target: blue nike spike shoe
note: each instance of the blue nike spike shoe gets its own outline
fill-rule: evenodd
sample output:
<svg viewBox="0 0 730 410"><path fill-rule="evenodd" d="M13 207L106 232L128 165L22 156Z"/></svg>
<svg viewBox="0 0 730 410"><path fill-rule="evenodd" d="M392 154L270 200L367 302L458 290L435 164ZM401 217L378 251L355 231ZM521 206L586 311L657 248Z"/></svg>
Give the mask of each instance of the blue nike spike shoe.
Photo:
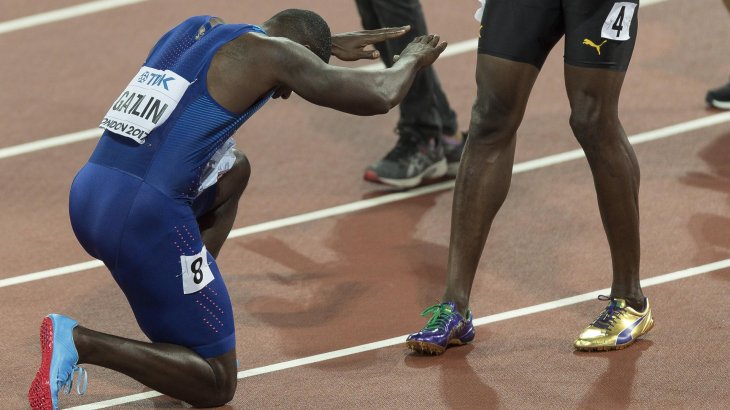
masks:
<svg viewBox="0 0 730 410"><path fill-rule="evenodd" d="M34 379L31 384L28 394L29 403L33 410L58 410L58 393L63 388L66 394L71 391L74 373L77 373L77 391L80 395L85 393L87 384L87 377L84 369L77 366L78 360L78 354L73 339L73 328L77 327L77 322L65 316L50 313L42 322L40 329L41 364Z"/></svg>
<svg viewBox="0 0 730 410"><path fill-rule="evenodd" d="M437 355L442 354L450 345L463 345L473 340L475 336L471 312L467 310L467 318L463 317L457 310L453 302L445 302L437 305L430 306L421 313L422 316L432 315L424 328L420 331L409 336L406 341L406 346L418 353Z"/></svg>

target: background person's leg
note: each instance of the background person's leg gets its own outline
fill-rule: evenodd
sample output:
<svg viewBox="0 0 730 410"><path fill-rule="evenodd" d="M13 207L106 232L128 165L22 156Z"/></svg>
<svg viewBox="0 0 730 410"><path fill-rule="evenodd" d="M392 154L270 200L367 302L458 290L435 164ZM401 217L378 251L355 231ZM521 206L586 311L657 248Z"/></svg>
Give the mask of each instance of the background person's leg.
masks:
<svg viewBox="0 0 730 410"><path fill-rule="evenodd" d="M419 0L358 0L357 2L363 25L365 29L374 29L384 27L397 27L407 25L411 25L411 30L402 37L385 42L378 46L383 62L389 67L393 65L393 56L400 53L414 38L428 34L424 15ZM409 92L400 104L401 118L400 123L407 124L422 124L436 128L440 131L440 118L436 109L434 90L433 70L430 66L417 75Z"/></svg>
<svg viewBox="0 0 730 410"><path fill-rule="evenodd" d="M611 252L613 271L612 296L627 299L632 306L641 310L643 296L639 281L639 262L640 258L638 197L640 174L637 159L618 118L618 100L625 72L576 67L566 63L565 68L566 86L571 108L570 124L578 141L585 152L593 175L601 216Z"/></svg>
<svg viewBox="0 0 730 410"><path fill-rule="evenodd" d="M372 182L380 182L398 187L407 188L419 185L426 178L439 177L446 173L447 165L441 144L442 130L442 118L439 108L447 112L451 110L442 91L436 89L439 85L432 67L427 67L417 75L408 93L399 106L400 116L397 127L399 137L395 146L384 158L369 166L365 174L365 179ZM428 34L422 8L418 0L356 0L364 28L369 29L410 25L412 29L404 36L376 46L386 66L393 65L393 56L400 53L415 37ZM437 92L441 93L437 102Z"/></svg>
<svg viewBox="0 0 730 410"><path fill-rule="evenodd" d="M730 82L729 82L723 86L713 89L709 90L706 95L706 101L709 106L720 109L730 110ZM723 2L729 13L730 11L730 0L723 0Z"/></svg>

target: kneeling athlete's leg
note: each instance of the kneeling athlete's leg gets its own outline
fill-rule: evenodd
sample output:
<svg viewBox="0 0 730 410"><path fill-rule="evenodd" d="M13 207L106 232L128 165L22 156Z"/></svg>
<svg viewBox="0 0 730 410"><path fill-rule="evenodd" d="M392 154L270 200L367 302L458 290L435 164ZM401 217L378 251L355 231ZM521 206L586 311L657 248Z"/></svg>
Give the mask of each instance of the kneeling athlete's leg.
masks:
<svg viewBox="0 0 730 410"><path fill-rule="evenodd" d="M194 216L189 206L166 197L154 188L142 185L125 224L125 230L118 247L118 257L114 266L114 277L127 298L140 327L153 343L138 342L96 332L80 327L76 328L74 336L81 362L97 364L123 373L158 391L197 406L209 406L222 405L232 398L236 388L235 335L232 307L225 284L213 256L206 251Z"/></svg>
<svg viewBox="0 0 730 410"><path fill-rule="evenodd" d="M217 183L206 190L196 200L193 205L202 237L207 249L213 256L217 257L234 223L237 212L239 199L247 186L251 172L251 167L245 155L239 151L234 149L233 151L236 157L233 167L220 178Z"/></svg>
<svg viewBox="0 0 730 410"><path fill-rule="evenodd" d="M220 406L230 401L235 394L237 383L236 353L235 348L221 355L210 358L204 358L194 351L183 346L167 343L148 343L124 338L95 331L78 325L73 332L74 342L79 354L79 364L88 363L104 367L124 374L155 390L174 398L179 399L198 407L211 407Z"/></svg>

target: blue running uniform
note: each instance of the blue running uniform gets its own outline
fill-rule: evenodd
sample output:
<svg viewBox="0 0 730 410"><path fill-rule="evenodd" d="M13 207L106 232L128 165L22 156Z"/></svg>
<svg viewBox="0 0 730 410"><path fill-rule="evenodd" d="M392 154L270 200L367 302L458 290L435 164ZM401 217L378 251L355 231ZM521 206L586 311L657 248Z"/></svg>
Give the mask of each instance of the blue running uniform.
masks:
<svg viewBox="0 0 730 410"><path fill-rule="evenodd" d="M241 24L211 24L212 16L197 16L188 19L164 35L153 48L139 72L112 106L99 127L106 129L89 161L76 175L70 191L70 216L73 229L80 243L89 254L103 261L126 296L141 328L151 341L186 346L206 358L222 355L235 347L234 321L228 292L214 258L204 247L196 218L210 207L210 199L199 195L203 173L214 155L243 123L269 100L271 93L255 103L244 114L234 114L221 106L208 94L206 76L213 56L221 46L246 33L266 34L258 26ZM206 200L208 204L199 207L199 202Z"/></svg>

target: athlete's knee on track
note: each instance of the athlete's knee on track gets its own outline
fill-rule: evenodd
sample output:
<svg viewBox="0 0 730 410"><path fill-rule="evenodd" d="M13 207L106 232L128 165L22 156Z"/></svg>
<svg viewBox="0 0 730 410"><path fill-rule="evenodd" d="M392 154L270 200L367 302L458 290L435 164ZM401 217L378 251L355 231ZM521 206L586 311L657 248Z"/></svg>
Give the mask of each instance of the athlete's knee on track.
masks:
<svg viewBox="0 0 730 410"><path fill-rule="evenodd" d="M230 402L235 395L237 388L237 370L235 358L235 352L232 356L227 354L218 358L208 359L208 361L214 374L216 383L214 387L198 400L194 402L189 403L196 407L217 407L222 406Z"/></svg>
<svg viewBox="0 0 730 410"><path fill-rule="evenodd" d="M227 380L232 380L232 382L223 384L217 387L217 389L211 397L206 401L202 403L198 404L193 404L197 407L216 407L223 406L233 400L236 392L237 386L236 374L235 373Z"/></svg>

